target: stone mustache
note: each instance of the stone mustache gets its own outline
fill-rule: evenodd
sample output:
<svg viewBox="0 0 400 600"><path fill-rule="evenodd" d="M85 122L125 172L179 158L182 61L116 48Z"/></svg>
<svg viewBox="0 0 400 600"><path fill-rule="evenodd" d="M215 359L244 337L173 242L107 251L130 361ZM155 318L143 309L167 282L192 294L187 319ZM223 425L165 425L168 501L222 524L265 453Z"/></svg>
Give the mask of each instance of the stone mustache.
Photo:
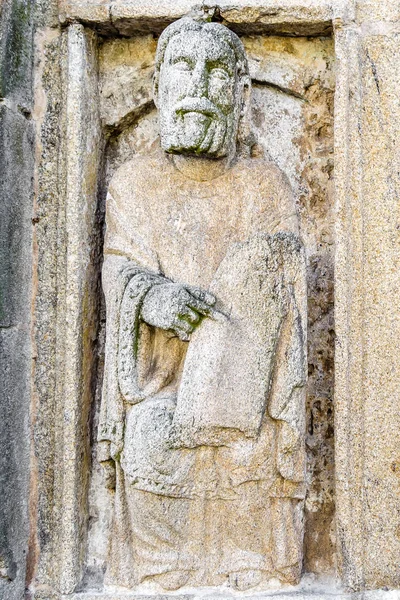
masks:
<svg viewBox="0 0 400 600"><path fill-rule="evenodd" d="M304 257L298 234L298 220L290 188L284 176L271 162L250 156L248 137L250 81L244 48L238 37L222 25L185 18L170 25L160 37L156 56L155 100L159 109L161 150L149 156L136 157L118 169L110 184L107 202L103 279L107 313L105 371L98 441L99 460L114 470L115 500L106 581L110 584L133 588L145 582L155 582L168 591L184 586L229 585L240 590L263 585L273 579L295 584L301 575L305 456L304 451L306 356L306 293Z"/></svg>

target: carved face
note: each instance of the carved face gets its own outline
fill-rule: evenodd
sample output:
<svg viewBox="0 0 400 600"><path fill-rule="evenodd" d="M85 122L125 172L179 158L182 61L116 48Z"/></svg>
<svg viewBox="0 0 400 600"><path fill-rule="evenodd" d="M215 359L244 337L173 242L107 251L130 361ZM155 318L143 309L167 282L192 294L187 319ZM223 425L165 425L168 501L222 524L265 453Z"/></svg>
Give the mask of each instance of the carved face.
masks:
<svg viewBox="0 0 400 600"><path fill-rule="evenodd" d="M241 97L238 91L236 61L234 51L227 42L211 30L180 32L173 37L168 44L160 71L159 90L159 98L161 145L166 152L195 154L216 157L226 156L235 145Z"/></svg>

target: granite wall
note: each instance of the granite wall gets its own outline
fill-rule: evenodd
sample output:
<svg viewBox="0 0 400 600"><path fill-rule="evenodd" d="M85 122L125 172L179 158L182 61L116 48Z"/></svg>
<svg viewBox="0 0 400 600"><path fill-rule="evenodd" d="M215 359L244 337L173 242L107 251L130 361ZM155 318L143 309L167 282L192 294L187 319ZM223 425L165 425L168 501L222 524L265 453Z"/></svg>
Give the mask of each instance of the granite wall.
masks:
<svg viewBox="0 0 400 600"><path fill-rule="evenodd" d="M10 600L19 600L24 595L28 553L29 523L29 488L31 437L31 363L34 353L31 341L31 315L32 279L34 268L32 256L32 219L34 163L34 131L31 118L33 100L32 83L33 6L31 1L6 0L1 4L0 25L0 496L1 500L0 521L0 597Z"/></svg>

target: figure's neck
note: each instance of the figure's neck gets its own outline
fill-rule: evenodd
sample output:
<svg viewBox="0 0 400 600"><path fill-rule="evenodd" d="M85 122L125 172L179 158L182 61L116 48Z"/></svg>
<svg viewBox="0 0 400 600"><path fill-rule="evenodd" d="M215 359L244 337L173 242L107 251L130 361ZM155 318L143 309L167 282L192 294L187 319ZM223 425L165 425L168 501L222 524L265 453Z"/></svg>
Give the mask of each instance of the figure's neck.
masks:
<svg viewBox="0 0 400 600"><path fill-rule="evenodd" d="M231 168L233 161L233 157L227 157L219 159L214 159L192 156L188 156L180 154L171 154L167 155L174 165L185 177L198 181L203 181L212 180L223 175L227 171Z"/></svg>

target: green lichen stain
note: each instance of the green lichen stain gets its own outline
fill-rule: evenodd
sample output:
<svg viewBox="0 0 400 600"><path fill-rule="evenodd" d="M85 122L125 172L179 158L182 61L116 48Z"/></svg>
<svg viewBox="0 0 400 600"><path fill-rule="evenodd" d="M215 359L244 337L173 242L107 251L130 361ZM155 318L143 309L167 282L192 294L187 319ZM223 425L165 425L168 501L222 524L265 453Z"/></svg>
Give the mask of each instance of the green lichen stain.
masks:
<svg viewBox="0 0 400 600"><path fill-rule="evenodd" d="M31 4L30 0L23 1L19 0L13 0L9 14L9 19L5 18L2 26L6 29L3 33L4 44L1 50L0 63L0 96L5 97L20 87L25 87L28 79L30 81L31 67L32 31L31 26Z"/></svg>

